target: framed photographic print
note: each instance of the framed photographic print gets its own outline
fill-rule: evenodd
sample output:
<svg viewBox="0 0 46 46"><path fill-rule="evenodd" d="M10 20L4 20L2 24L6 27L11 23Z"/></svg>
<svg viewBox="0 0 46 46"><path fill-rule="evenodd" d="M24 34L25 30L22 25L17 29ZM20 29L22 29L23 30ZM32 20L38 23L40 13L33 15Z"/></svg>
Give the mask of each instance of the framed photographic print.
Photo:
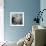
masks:
<svg viewBox="0 0 46 46"><path fill-rule="evenodd" d="M10 12L10 26L24 26L24 12Z"/></svg>

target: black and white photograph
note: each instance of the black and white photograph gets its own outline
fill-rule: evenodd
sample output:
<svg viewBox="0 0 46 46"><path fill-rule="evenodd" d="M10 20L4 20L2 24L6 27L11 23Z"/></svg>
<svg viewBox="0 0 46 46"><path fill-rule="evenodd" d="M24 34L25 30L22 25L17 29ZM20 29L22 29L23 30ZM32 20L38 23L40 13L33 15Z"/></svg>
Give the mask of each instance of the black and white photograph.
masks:
<svg viewBox="0 0 46 46"><path fill-rule="evenodd" d="M13 26L24 26L24 12L10 12L10 25Z"/></svg>

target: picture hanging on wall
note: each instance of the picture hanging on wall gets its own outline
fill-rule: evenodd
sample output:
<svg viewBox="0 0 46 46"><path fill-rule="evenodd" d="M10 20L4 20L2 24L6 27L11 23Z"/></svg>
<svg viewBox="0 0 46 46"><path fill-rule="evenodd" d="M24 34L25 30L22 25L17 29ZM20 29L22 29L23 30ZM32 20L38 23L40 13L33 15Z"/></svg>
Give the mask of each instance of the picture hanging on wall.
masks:
<svg viewBox="0 0 46 46"><path fill-rule="evenodd" d="M10 12L10 26L24 26L24 12Z"/></svg>

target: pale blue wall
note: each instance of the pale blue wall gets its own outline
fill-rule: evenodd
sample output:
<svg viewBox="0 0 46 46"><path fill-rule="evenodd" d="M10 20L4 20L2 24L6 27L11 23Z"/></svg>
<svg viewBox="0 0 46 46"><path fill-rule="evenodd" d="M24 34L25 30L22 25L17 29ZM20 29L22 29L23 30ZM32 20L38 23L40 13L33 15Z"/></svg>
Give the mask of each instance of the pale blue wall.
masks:
<svg viewBox="0 0 46 46"><path fill-rule="evenodd" d="M4 32L5 40L12 41L17 41L21 38L25 36L32 28L32 22L34 18L35 17L36 17L35 11L36 12L39 8L40 10L40 0L4 0ZM11 10L13 13L14 11L17 12L24 12L24 20L25 18L24 22L24 24L25 22L24 27L14 27L10 26L10 14Z"/></svg>

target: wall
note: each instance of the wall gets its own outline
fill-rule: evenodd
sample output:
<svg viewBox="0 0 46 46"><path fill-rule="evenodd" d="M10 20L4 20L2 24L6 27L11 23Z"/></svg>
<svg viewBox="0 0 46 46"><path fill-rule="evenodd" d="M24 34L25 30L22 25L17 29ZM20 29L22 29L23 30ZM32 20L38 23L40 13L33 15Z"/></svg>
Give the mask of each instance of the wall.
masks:
<svg viewBox="0 0 46 46"><path fill-rule="evenodd" d="M40 0L4 0L4 34L5 40L10 41L17 41L21 38L25 36L31 29L32 31L32 24L34 24L33 20L34 18L34 17L38 16L34 13L37 12L40 10ZM14 27L10 26L10 19L9 21L10 17L10 13L11 11L14 12L24 12L24 26L22 27L15 27L13 26Z"/></svg>
<svg viewBox="0 0 46 46"><path fill-rule="evenodd" d="M41 11L44 9L46 9L46 0L40 0L40 7ZM43 21L44 22L40 21L40 25L45 26L46 28L46 19L45 21L46 17L46 11L44 11L42 17L43 17Z"/></svg>

